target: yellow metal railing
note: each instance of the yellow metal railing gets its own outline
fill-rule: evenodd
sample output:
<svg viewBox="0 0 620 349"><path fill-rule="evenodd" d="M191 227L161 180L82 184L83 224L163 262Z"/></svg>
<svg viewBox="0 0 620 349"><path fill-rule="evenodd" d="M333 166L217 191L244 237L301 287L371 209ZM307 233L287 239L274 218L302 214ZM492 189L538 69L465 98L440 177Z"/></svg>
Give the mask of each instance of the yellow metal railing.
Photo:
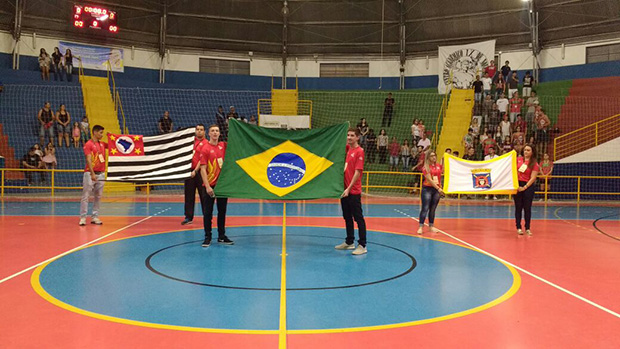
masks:
<svg viewBox="0 0 620 349"><path fill-rule="evenodd" d="M442 103L437 120L435 127L435 131L432 138L432 148L436 150L438 145L439 139L440 124L441 125L443 125L443 121L446 115L448 103L448 99L450 92L447 92L444 97L442 101Z"/></svg>
<svg viewBox="0 0 620 349"><path fill-rule="evenodd" d="M112 93L112 97L114 105L114 109L117 114L120 112L122 119L123 123L122 132L125 134L129 133L126 127L126 122L121 100L120 95L117 89L115 84L115 80L113 72L111 68L111 63L107 60L107 75L108 83L111 83Z"/></svg>
<svg viewBox="0 0 620 349"><path fill-rule="evenodd" d="M554 161L555 161L599 145L620 136L620 114L618 114L599 121L581 128L562 135L554 139Z"/></svg>

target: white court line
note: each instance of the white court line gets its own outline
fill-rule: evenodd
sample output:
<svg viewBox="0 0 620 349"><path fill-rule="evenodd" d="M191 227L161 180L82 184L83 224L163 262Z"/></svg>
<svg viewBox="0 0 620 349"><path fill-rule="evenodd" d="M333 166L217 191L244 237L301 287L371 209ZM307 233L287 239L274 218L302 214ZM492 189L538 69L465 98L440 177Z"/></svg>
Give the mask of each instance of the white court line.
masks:
<svg viewBox="0 0 620 349"><path fill-rule="evenodd" d="M447 236L459 242L483 253L501 262L511 266L516 269L534 278L574 297L614 316L620 319L620 314L613 311L568 290L554 283L536 275L526 270L496 256L462 240L445 232L435 227L438 231ZM397 209L393 209L396 211L414 220L419 222L419 220Z"/></svg>
<svg viewBox="0 0 620 349"><path fill-rule="evenodd" d="M98 238L89 242L60 254L23 270L7 277L1 280L0 279L0 284L11 279L40 266L44 264L52 261L59 258L99 241L119 232L152 218L154 216L148 216L138 221L116 230L104 236Z"/></svg>

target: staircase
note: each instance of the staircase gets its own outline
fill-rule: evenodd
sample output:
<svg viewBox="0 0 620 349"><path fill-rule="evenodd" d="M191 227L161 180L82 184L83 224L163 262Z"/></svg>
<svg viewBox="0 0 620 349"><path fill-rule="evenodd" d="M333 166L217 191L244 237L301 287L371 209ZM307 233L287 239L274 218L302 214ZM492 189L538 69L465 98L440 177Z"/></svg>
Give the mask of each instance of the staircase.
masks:
<svg viewBox="0 0 620 349"><path fill-rule="evenodd" d="M462 145L462 139L467 133L471 121L472 113L472 109L474 105L474 94L473 89L465 90L453 89L450 98L445 118L441 130L438 146L436 150L439 157L442 157L445 149L450 148L454 151L458 151L461 155L464 155L464 149Z"/></svg>
<svg viewBox="0 0 620 349"><path fill-rule="evenodd" d="M89 124L91 128L95 125L100 125L104 127L104 137L102 141L107 142L107 133L122 134L120 127L117 114L107 78L81 75L80 78L84 100L84 107L89 120ZM132 184L128 183L117 183L111 182L105 184L104 192L131 192L135 190Z"/></svg>

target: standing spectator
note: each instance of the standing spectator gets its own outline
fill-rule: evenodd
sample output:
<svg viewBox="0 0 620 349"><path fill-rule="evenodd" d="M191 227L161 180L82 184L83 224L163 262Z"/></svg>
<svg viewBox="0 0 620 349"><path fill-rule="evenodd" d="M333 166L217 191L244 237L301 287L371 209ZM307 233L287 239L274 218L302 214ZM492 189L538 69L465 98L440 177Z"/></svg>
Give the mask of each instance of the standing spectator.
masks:
<svg viewBox="0 0 620 349"><path fill-rule="evenodd" d="M388 149L388 145L389 139L386 133L385 129L381 129L379 134L377 138L377 147L379 155L379 163L381 164L385 164L386 162L386 158Z"/></svg>
<svg viewBox="0 0 620 349"><path fill-rule="evenodd" d="M369 127L367 123L365 118L361 118L360 122L357 126L357 128L360 132L360 146L362 146L362 148L366 149L367 147L366 139L369 131Z"/></svg>
<svg viewBox="0 0 620 349"><path fill-rule="evenodd" d="M375 160L375 156L377 148L377 137L375 134L373 129L369 129L369 132L366 140L367 142L368 156L367 158L369 163L373 163Z"/></svg>
<svg viewBox="0 0 620 349"><path fill-rule="evenodd" d="M49 82L49 70L50 72L51 59L44 48L40 48L40 54L38 58L39 66L40 67L42 80L48 80Z"/></svg>
<svg viewBox="0 0 620 349"><path fill-rule="evenodd" d="M464 136L462 140L462 144L465 150L466 150L472 147L473 145L473 137L474 139L473 132L473 131L470 127L468 130L468 133Z"/></svg>
<svg viewBox="0 0 620 349"><path fill-rule="evenodd" d="M255 115L251 115L250 117L250 121L249 119L248 124L255 125L257 125L257 121ZM218 125L219 127L219 124Z"/></svg>
<svg viewBox="0 0 620 349"><path fill-rule="evenodd" d="M395 102L394 98L392 98L392 93L388 93L387 97L384 101L384 109L382 121L382 127L385 127L387 122L387 127L390 127L392 119Z"/></svg>
<svg viewBox="0 0 620 349"><path fill-rule="evenodd" d="M488 148L488 153L484 158L485 161L488 161L494 159L498 157L496 154L495 148L494 146ZM496 195L493 195L493 200L497 200L498 199ZM485 195L485 200L489 200L489 195Z"/></svg>
<svg viewBox="0 0 620 349"><path fill-rule="evenodd" d="M42 162L41 158L35 151L35 147L31 147L28 153L24 155L21 162L22 168L29 169L43 169L45 168ZM28 185L34 185L33 176L33 171L23 171L27 179ZM40 178L41 182L45 182L45 172L41 170L40 174Z"/></svg>
<svg viewBox="0 0 620 349"><path fill-rule="evenodd" d="M92 193L94 197L91 220L91 224L100 225L104 223L99 219L99 211L101 199L103 191L105 176L105 152L107 148L107 143L102 142L104 128L99 125L95 125L92 130L92 138L83 146L86 162L85 171L83 177L83 190L80 208L80 218L79 225L83 227L86 223L86 218L88 210L88 203Z"/></svg>
<svg viewBox="0 0 620 349"><path fill-rule="evenodd" d="M479 136L480 132L480 126L478 120L480 119L476 118L472 118L472 122L470 126L470 127L472 131L472 135L476 138Z"/></svg>
<svg viewBox="0 0 620 349"><path fill-rule="evenodd" d="M517 114L516 120L513 126L514 126L515 131L517 127L520 127L521 131L522 132L524 133L524 137L525 137L525 133L527 133L527 123L523 119L521 115L522 114Z"/></svg>
<svg viewBox="0 0 620 349"><path fill-rule="evenodd" d="M41 147L45 144L45 134L47 133L49 136L49 141L54 142L54 129L53 125L55 120L55 116L51 109L51 105L50 102L45 102L44 107L40 109L37 115L37 118L40 124L40 128L39 133Z"/></svg>
<svg viewBox="0 0 620 349"><path fill-rule="evenodd" d="M549 153L544 153L543 157L543 161L539 164L541 169L541 175L539 176L540 180L540 191L548 192L550 185L550 176L552 175L553 167L553 163L550 159Z"/></svg>
<svg viewBox="0 0 620 349"><path fill-rule="evenodd" d="M492 79L486 71L482 79L484 96L486 99L486 97L491 95L492 83L493 85Z"/></svg>
<svg viewBox="0 0 620 349"><path fill-rule="evenodd" d="M479 138L479 142L482 144L484 144L484 141L491 136L489 136L489 129L488 127L484 127L482 132L480 134L478 138Z"/></svg>
<svg viewBox="0 0 620 349"><path fill-rule="evenodd" d="M518 92L514 92L512 97L509 102L510 104L510 120L511 122L515 122L516 118L516 116L520 114L521 112L521 108L523 107L524 103L523 99L519 97L519 93Z"/></svg>
<svg viewBox="0 0 620 349"><path fill-rule="evenodd" d="M511 123L508 119L508 115L504 114L503 115L503 119L501 123L500 121L500 126L502 135L502 139L504 139L511 136L512 130Z"/></svg>
<svg viewBox="0 0 620 349"><path fill-rule="evenodd" d="M509 81L508 79L511 71L511 67L509 65L509 61L506 61L504 66L501 67L501 74L505 83L508 83Z"/></svg>
<svg viewBox="0 0 620 349"><path fill-rule="evenodd" d="M531 91L531 95L530 96L527 100L526 107L527 105L527 112L525 118L525 120L528 126L528 130L531 130L534 119L536 108L540 103L536 92L535 91Z"/></svg>
<svg viewBox="0 0 620 349"><path fill-rule="evenodd" d="M165 111L162 118L159 119L158 126L159 134L163 134L170 133L173 129L173 121L170 117L169 115L169 111Z"/></svg>
<svg viewBox="0 0 620 349"><path fill-rule="evenodd" d="M505 81L501 75L500 73L495 83L495 100L498 100L501 94L505 93Z"/></svg>
<svg viewBox="0 0 620 349"><path fill-rule="evenodd" d="M490 63L491 64L484 69L485 74L487 74L489 78L494 79L497 72L497 67L494 60L491 60Z"/></svg>
<svg viewBox="0 0 620 349"><path fill-rule="evenodd" d="M239 116L234 106L230 106L229 109L229 113L228 111L227 118L229 119L233 118L235 119L239 119Z"/></svg>
<svg viewBox="0 0 620 349"><path fill-rule="evenodd" d="M426 156L426 152L424 151L422 146L418 146L417 149L417 155L413 162L414 166L412 169L413 172L416 172L422 174L424 170L424 165ZM414 187L418 187L420 184L420 177L416 175L415 180Z"/></svg>
<svg viewBox="0 0 620 349"><path fill-rule="evenodd" d="M522 147L525 143L525 134L522 130L520 126L516 126L515 130L516 131L512 133L511 139L512 137L512 144L516 146L517 145L521 145Z"/></svg>
<svg viewBox="0 0 620 349"><path fill-rule="evenodd" d="M418 234L422 234L424 223L428 215L430 229L431 233L436 233L437 230L434 225L435 212L439 202L444 193L441 187L441 177L443 173L443 166L437 163L437 154L433 151L428 151L423 167L423 178L421 200L421 206L419 218L419 227L417 231Z"/></svg>
<svg viewBox="0 0 620 349"><path fill-rule="evenodd" d="M496 103L498 107L500 114L502 113L506 113L508 112L509 100L505 97L504 93L501 93L499 99L497 99Z"/></svg>
<svg viewBox="0 0 620 349"><path fill-rule="evenodd" d="M398 170L398 166L400 155L400 145L397 140L396 137L393 137L391 142L389 146L390 159L389 164L389 171L396 171Z"/></svg>
<svg viewBox="0 0 620 349"><path fill-rule="evenodd" d="M72 135L74 147L77 148L79 147L81 135L81 130L78 122L74 122L72 129Z"/></svg>
<svg viewBox="0 0 620 349"><path fill-rule="evenodd" d="M426 133L421 133L421 139L419 140L417 145L423 147L423 151L425 151L430 147L431 143L430 138L429 140L426 136Z"/></svg>
<svg viewBox="0 0 620 349"><path fill-rule="evenodd" d="M504 154L509 152L513 150L513 145L511 141L510 136L506 136L502 144L502 154Z"/></svg>
<svg viewBox="0 0 620 349"><path fill-rule="evenodd" d="M482 111L483 123L485 126L489 125L491 112L493 111L493 107L495 104L490 94L486 95L484 100L482 104Z"/></svg>
<svg viewBox="0 0 620 349"><path fill-rule="evenodd" d="M489 115L489 123L488 125L490 126L489 130L491 131L492 127L493 129L498 126L501 119L500 118L500 112L498 108L497 104L493 103L491 111Z"/></svg>
<svg viewBox="0 0 620 349"><path fill-rule="evenodd" d="M527 71L523 79L523 86L522 93L523 97L530 97L531 91L532 93L532 88L535 83L534 79L531 75L530 71Z"/></svg>
<svg viewBox="0 0 620 349"><path fill-rule="evenodd" d="M64 57L65 62L64 65L67 77L67 82L72 82L73 62L73 56L71 50L72 49L67 49L65 54Z"/></svg>
<svg viewBox="0 0 620 349"><path fill-rule="evenodd" d="M550 126L550 120L544 112L542 108L538 107L535 113L536 135L536 144L538 148L538 153L546 153L549 140L549 135L548 130Z"/></svg>
<svg viewBox="0 0 620 349"><path fill-rule="evenodd" d="M58 138L58 143L59 147L62 147L62 140L64 139L67 148L70 147L69 136L71 133L71 126L70 122L71 120L70 113L66 110L66 106L63 104L61 104L58 111L57 110L56 115Z"/></svg>
<svg viewBox="0 0 620 349"><path fill-rule="evenodd" d="M82 121L80 122L81 136L82 144L84 144L88 141L89 135L89 123L87 115L82 118Z"/></svg>
<svg viewBox="0 0 620 349"><path fill-rule="evenodd" d="M479 161L483 160L484 156L485 156L483 147L478 138L476 136L473 140L473 144L472 148L474 149L475 160L478 161Z"/></svg>
<svg viewBox="0 0 620 349"><path fill-rule="evenodd" d="M474 99L475 103L481 103L482 101L482 97L484 84L483 83L480 79L480 75L476 75L475 80L472 84L472 86L474 90Z"/></svg>
<svg viewBox="0 0 620 349"><path fill-rule="evenodd" d="M56 82L60 76L60 81L63 81L63 74L64 70L63 61L63 56L60 52L58 47L54 47L54 51L52 54L52 69L54 74L54 78Z"/></svg>
<svg viewBox="0 0 620 349"><path fill-rule="evenodd" d="M228 119L224 112L223 107L220 105L215 115L216 124L219 126L221 133L221 140L225 142L226 140L227 142L228 126Z"/></svg>
<svg viewBox="0 0 620 349"><path fill-rule="evenodd" d="M420 118L418 123L418 127L420 135L420 139L423 137L421 136L426 134L425 124L424 126L424 120ZM419 143L419 140L418 141Z"/></svg>
<svg viewBox="0 0 620 349"><path fill-rule="evenodd" d="M517 157L517 172L519 185L517 194L514 196L515 210L515 218L517 231L518 235L523 235L522 225L521 224L522 212L524 213L525 223L525 230L528 235L533 235L530 230L531 212L531 208L535 192L535 182L540 169L537 159L535 148L528 144L523 149L522 156Z"/></svg>
<svg viewBox="0 0 620 349"><path fill-rule="evenodd" d="M508 87L509 91L508 95L511 99L518 91L518 82L519 84L517 73L515 70L509 78L507 82Z"/></svg>
<svg viewBox="0 0 620 349"><path fill-rule="evenodd" d="M402 144L400 154L401 152L402 164L402 172L407 172L409 169L409 165L411 154L411 150L409 146L409 143L407 139L404 139Z"/></svg>
<svg viewBox="0 0 620 349"><path fill-rule="evenodd" d="M466 152L462 159L464 160L475 161L477 160L475 156L475 150L473 146L466 149Z"/></svg>
<svg viewBox="0 0 620 349"><path fill-rule="evenodd" d="M42 161L44 164L46 169L55 169L57 165L56 150L53 143L49 142L46 147L45 150L45 154L42 159Z"/></svg>
<svg viewBox="0 0 620 349"><path fill-rule="evenodd" d="M412 125L411 125L412 145L416 145L420 138L419 120L416 118L415 120L414 118Z"/></svg>
<svg viewBox="0 0 620 349"><path fill-rule="evenodd" d="M364 152L363 148L359 147L358 141L360 136L357 129L350 128L347 134L346 163L344 177L344 183L345 189L341 196L341 206L346 229L346 238L344 243L334 246L338 250L353 250L352 255L361 255L367 253L366 229L366 225L362 210L361 199L361 193L362 189L361 182L361 178L363 173L364 159ZM354 221L357 223L359 238L357 247L354 246L355 239L354 226Z"/></svg>

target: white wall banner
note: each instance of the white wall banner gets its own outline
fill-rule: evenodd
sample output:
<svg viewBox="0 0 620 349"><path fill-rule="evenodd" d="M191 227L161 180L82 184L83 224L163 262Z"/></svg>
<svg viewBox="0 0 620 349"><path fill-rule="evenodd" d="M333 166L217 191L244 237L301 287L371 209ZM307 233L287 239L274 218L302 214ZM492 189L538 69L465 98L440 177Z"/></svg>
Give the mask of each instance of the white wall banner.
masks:
<svg viewBox="0 0 620 349"><path fill-rule="evenodd" d="M123 58L124 54L123 49L112 48L73 43L60 41L58 46L60 51L64 54L67 49L71 49L72 54L74 57L73 64L76 70L79 65L77 58L81 58L82 65L84 69L107 70L107 62L109 61L113 72L123 72L124 70Z"/></svg>
<svg viewBox="0 0 620 349"><path fill-rule="evenodd" d="M451 84L454 88L463 89L467 89L471 88L477 74L481 74L494 58L496 40L489 41L481 42L463 45L447 46L440 46L438 55L439 59L438 71L439 79L438 90L439 94L444 94L449 91Z"/></svg>
<svg viewBox="0 0 620 349"><path fill-rule="evenodd" d="M517 156L515 150L488 161L470 161L455 157L449 154L444 154L445 173L444 190L447 193L474 194L515 194L518 188L518 179L516 166L517 162Z"/></svg>

